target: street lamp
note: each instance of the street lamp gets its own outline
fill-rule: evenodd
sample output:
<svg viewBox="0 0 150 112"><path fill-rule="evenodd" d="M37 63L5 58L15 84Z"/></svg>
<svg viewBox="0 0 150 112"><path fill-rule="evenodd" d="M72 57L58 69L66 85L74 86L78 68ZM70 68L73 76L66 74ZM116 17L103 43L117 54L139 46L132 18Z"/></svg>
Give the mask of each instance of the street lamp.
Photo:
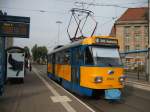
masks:
<svg viewBox="0 0 150 112"><path fill-rule="evenodd" d="M149 79L148 79L150 83L150 1L148 0L148 67L146 68L148 68L147 72L148 70L148 75Z"/></svg>
<svg viewBox="0 0 150 112"><path fill-rule="evenodd" d="M60 26L62 23L62 21L56 21L56 22L58 25L58 37L57 44L59 45L60 32Z"/></svg>

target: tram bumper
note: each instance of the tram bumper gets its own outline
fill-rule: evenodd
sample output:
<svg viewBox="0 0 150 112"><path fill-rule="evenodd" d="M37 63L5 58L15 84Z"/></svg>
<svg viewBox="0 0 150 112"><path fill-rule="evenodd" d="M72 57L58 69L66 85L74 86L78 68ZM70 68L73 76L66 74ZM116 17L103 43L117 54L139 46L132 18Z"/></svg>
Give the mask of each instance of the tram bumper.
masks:
<svg viewBox="0 0 150 112"><path fill-rule="evenodd" d="M109 89L105 90L105 99L115 99L113 100L117 99L120 99L121 95L121 91L118 89Z"/></svg>

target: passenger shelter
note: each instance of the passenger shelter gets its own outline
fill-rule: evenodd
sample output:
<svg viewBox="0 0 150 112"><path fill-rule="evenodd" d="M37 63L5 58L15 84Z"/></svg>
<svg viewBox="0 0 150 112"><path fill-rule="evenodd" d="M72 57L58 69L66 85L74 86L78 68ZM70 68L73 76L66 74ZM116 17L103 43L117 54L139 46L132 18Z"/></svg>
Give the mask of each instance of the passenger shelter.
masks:
<svg viewBox="0 0 150 112"><path fill-rule="evenodd" d="M19 47L11 47L7 49L6 52L7 59L6 62L6 69L7 67L6 74L6 79L18 79L22 81L23 81L25 72L25 52L23 48Z"/></svg>

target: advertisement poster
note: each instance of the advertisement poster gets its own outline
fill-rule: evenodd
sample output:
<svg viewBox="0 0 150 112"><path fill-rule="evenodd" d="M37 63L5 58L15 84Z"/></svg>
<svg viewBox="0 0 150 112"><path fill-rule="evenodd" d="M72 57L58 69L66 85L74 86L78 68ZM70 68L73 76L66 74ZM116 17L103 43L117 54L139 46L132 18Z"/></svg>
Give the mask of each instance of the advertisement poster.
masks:
<svg viewBox="0 0 150 112"><path fill-rule="evenodd" d="M24 76L24 60L25 54L23 53L8 53L7 56L7 78L23 78Z"/></svg>

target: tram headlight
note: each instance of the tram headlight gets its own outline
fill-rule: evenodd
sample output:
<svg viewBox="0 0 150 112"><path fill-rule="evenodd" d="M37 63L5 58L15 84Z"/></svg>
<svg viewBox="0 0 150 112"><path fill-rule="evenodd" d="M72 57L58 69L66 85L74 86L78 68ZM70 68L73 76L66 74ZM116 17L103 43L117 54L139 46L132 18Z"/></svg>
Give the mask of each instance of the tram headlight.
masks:
<svg viewBox="0 0 150 112"><path fill-rule="evenodd" d="M97 83L101 83L103 80L103 78L99 76L97 76L96 78L95 76L94 82Z"/></svg>
<svg viewBox="0 0 150 112"><path fill-rule="evenodd" d="M120 77L119 80L120 82L124 82L126 80L122 77Z"/></svg>
<svg viewBox="0 0 150 112"><path fill-rule="evenodd" d="M126 78L127 78L124 74L124 76L119 77L119 82L123 83L123 81L124 83Z"/></svg>

